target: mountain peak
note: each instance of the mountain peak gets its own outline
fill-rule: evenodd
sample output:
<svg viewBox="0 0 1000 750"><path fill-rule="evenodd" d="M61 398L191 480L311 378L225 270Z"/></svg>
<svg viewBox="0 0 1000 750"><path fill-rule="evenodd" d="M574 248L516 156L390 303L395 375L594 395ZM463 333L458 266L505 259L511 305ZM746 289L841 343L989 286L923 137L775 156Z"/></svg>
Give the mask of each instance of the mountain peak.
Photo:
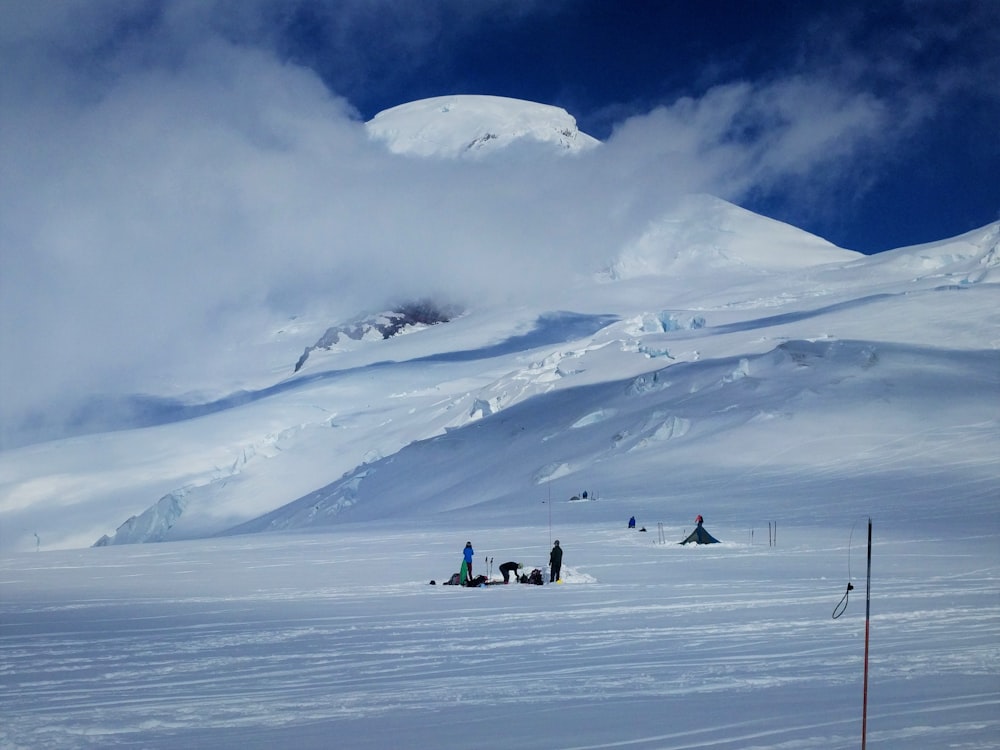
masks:
<svg viewBox="0 0 1000 750"><path fill-rule="evenodd" d="M503 149L518 141L537 142L551 145L556 152L578 152L595 147L600 141L579 131L574 117L559 107L505 97L481 95L453 95L420 100L400 105L380 112L366 124L370 137L386 142L391 151L402 154L456 158L477 158Z"/></svg>
<svg viewBox="0 0 1000 750"><path fill-rule="evenodd" d="M706 194L685 195L670 211L649 224L637 238L624 247L606 273L613 279L623 279L646 275L676 275L686 268L708 269L726 267L739 267L757 270L787 271L830 263L850 262L864 258L860 253L840 248L819 237L785 223L754 213L722 199Z"/></svg>

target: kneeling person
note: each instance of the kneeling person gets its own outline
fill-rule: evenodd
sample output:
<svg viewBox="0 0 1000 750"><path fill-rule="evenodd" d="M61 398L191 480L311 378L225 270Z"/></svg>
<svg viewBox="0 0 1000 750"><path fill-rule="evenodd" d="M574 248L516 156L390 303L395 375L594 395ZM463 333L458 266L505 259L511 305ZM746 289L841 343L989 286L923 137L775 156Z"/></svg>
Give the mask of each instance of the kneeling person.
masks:
<svg viewBox="0 0 1000 750"><path fill-rule="evenodd" d="M515 562L507 562L499 565L499 570L503 576L503 580L505 584L509 583L509 577L512 572L517 581L517 571L523 568L522 564Z"/></svg>

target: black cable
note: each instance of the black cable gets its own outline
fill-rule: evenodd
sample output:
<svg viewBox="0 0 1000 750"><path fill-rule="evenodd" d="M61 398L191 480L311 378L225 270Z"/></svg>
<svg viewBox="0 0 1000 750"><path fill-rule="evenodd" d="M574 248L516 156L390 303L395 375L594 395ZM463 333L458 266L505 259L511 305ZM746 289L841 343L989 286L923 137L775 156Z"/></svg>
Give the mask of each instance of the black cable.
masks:
<svg viewBox="0 0 1000 750"><path fill-rule="evenodd" d="M851 582L851 552L853 533L856 523L852 525L852 527L849 538L848 559L848 583L844 595L833 610L832 619L838 619L846 610L849 599L849 593L854 588Z"/></svg>
<svg viewBox="0 0 1000 750"><path fill-rule="evenodd" d="M846 610L849 598L849 593L854 588L852 584L848 582L846 590L841 600L834 609L832 616L833 619L838 619Z"/></svg>

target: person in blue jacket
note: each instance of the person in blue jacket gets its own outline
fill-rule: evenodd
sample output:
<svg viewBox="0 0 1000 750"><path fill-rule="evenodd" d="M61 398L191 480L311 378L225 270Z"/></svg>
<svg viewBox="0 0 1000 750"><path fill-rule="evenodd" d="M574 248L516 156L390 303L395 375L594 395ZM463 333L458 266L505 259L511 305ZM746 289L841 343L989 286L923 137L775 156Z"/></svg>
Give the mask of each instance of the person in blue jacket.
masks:
<svg viewBox="0 0 1000 750"><path fill-rule="evenodd" d="M466 574L465 578L468 580L472 578L472 564L474 552L471 542L467 542L463 552L464 557L463 564Z"/></svg>

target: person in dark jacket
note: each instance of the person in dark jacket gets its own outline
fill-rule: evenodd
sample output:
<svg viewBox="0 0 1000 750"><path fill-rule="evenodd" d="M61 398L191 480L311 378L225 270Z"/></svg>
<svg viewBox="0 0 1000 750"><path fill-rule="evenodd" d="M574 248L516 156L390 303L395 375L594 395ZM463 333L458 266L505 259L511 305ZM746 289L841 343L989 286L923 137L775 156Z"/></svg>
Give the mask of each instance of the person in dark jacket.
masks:
<svg viewBox="0 0 1000 750"><path fill-rule="evenodd" d="M558 540L556 540L552 550L550 553L550 583L560 580L561 567L563 551Z"/></svg>
<svg viewBox="0 0 1000 750"><path fill-rule="evenodd" d="M503 580L505 584L509 583L510 574L514 573L515 581L518 580L518 575L517 571L524 567L521 563L510 561L512 562L505 562L499 566L499 570L503 577Z"/></svg>

